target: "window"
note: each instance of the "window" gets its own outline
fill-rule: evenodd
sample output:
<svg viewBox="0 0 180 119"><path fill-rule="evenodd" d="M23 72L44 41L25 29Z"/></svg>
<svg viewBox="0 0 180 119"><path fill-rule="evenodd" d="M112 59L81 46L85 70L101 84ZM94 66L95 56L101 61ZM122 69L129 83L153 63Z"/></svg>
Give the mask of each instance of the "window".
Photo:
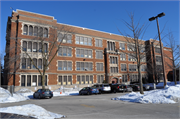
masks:
<svg viewBox="0 0 180 119"><path fill-rule="evenodd" d="M77 75L77 79L76 84L92 84L93 82L93 76L91 75Z"/></svg>
<svg viewBox="0 0 180 119"><path fill-rule="evenodd" d="M33 83L35 83L36 85L33 86L37 86L37 80L37 75L33 75Z"/></svg>
<svg viewBox="0 0 180 119"><path fill-rule="evenodd" d="M163 71L162 67L164 66L160 65L156 65L156 71L158 72L162 72Z"/></svg>
<svg viewBox="0 0 180 119"><path fill-rule="evenodd" d="M71 41L72 39L72 35L71 34L67 34L59 33L58 36L58 41L60 42L67 43L71 43L73 41Z"/></svg>
<svg viewBox="0 0 180 119"><path fill-rule="evenodd" d="M146 67L148 66L144 65L141 65L141 71L146 71Z"/></svg>
<svg viewBox="0 0 180 119"><path fill-rule="evenodd" d="M126 71L127 67L126 69L126 64L121 64L121 71Z"/></svg>
<svg viewBox="0 0 180 119"><path fill-rule="evenodd" d="M100 39L95 39L95 46L98 47L102 47L102 40Z"/></svg>
<svg viewBox="0 0 180 119"><path fill-rule="evenodd" d="M44 52L47 53L48 51L48 47L47 43L44 43L44 47L42 48L44 48Z"/></svg>
<svg viewBox="0 0 180 119"><path fill-rule="evenodd" d="M29 35L32 36L33 34L33 27L31 26L29 26Z"/></svg>
<svg viewBox="0 0 180 119"><path fill-rule="evenodd" d="M140 51L141 53L145 52L145 47L140 47Z"/></svg>
<svg viewBox="0 0 180 119"><path fill-rule="evenodd" d="M92 44L92 39L87 37L81 36L76 36L75 43L78 44L83 45L87 45L91 46Z"/></svg>
<svg viewBox="0 0 180 119"><path fill-rule="evenodd" d="M31 86L31 75L27 75L27 86Z"/></svg>
<svg viewBox="0 0 180 119"><path fill-rule="evenodd" d="M138 82L138 75L136 74L132 74L134 75L130 75L130 81L133 82Z"/></svg>
<svg viewBox="0 0 180 119"><path fill-rule="evenodd" d="M62 70L67 71L65 70L70 71L72 70L72 62L70 61L58 61L58 70Z"/></svg>
<svg viewBox="0 0 180 119"><path fill-rule="evenodd" d="M131 44L128 44L127 46L127 50L130 51L135 51L135 46Z"/></svg>
<svg viewBox="0 0 180 119"><path fill-rule="evenodd" d="M113 73L118 73L118 67L110 67L110 72Z"/></svg>
<svg viewBox="0 0 180 119"><path fill-rule="evenodd" d="M137 71L137 65L129 65L129 71Z"/></svg>
<svg viewBox="0 0 180 119"><path fill-rule="evenodd" d="M39 34L38 32L39 37L43 37L43 28L41 26L39 29Z"/></svg>
<svg viewBox="0 0 180 119"><path fill-rule="evenodd" d="M82 77L78 76L77 75L77 79L76 84L81 84L80 78Z"/></svg>
<svg viewBox="0 0 180 119"><path fill-rule="evenodd" d="M63 85L63 83L62 76L58 76L58 84Z"/></svg>
<svg viewBox="0 0 180 119"><path fill-rule="evenodd" d="M96 63L96 71L103 71L103 63Z"/></svg>
<svg viewBox="0 0 180 119"><path fill-rule="evenodd" d="M110 56L110 64L118 64L118 60L117 57Z"/></svg>
<svg viewBox="0 0 180 119"><path fill-rule="evenodd" d="M67 76L63 76L63 85L67 85Z"/></svg>
<svg viewBox="0 0 180 119"><path fill-rule="evenodd" d="M26 81L25 77L26 79L25 75L21 75L21 86L25 86Z"/></svg>
<svg viewBox="0 0 180 119"><path fill-rule="evenodd" d="M144 56L141 58L141 62L146 62L146 56Z"/></svg>
<svg viewBox="0 0 180 119"><path fill-rule="evenodd" d="M24 25L23 32L24 35L28 35L28 26L26 25Z"/></svg>
<svg viewBox="0 0 180 119"><path fill-rule="evenodd" d="M156 48L155 46L155 51L156 53L160 53L160 48Z"/></svg>
<svg viewBox="0 0 180 119"><path fill-rule="evenodd" d="M120 60L124 60L125 62L126 58L126 54L121 53L120 56Z"/></svg>
<svg viewBox="0 0 180 119"><path fill-rule="evenodd" d="M90 75L90 82L88 83L93 84L93 75Z"/></svg>
<svg viewBox="0 0 180 119"><path fill-rule="evenodd" d="M42 59L38 59L38 68L41 69L42 69Z"/></svg>
<svg viewBox="0 0 180 119"><path fill-rule="evenodd" d="M26 58L22 58L22 69L26 69Z"/></svg>
<svg viewBox="0 0 180 119"><path fill-rule="evenodd" d="M104 79L104 75L97 75L97 83L103 83Z"/></svg>
<svg viewBox="0 0 180 119"><path fill-rule="evenodd" d="M107 41L108 46L108 50L113 51L115 51L115 42Z"/></svg>
<svg viewBox="0 0 180 119"><path fill-rule="evenodd" d="M37 42L34 42L33 45L33 52L37 52L37 46L38 48L37 44L38 46Z"/></svg>
<svg viewBox="0 0 180 119"><path fill-rule="evenodd" d="M125 43L119 43L119 46L121 50L125 50Z"/></svg>
<svg viewBox="0 0 180 119"><path fill-rule="evenodd" d="M40 41L39 46L39 52L42 52L42 43Z"/></svg>
<svg viewBox="0 0 180 119"><path fill-rule="evenodd" d="M99 59L103 59L103 51L96 51L96 58Z"/></svg>
<svg viewBox="0 0 180 119"><path fill-rule="evenodd" d="M128 80L127 79L127 75L122 75L122 82L127 82Z"/></svg>
<svg viewBox="0 0 180 119"><path fill-rule="evenodd" d="M93 64L94 63L88 62L76 62L76 70L79 71L92 71L93 69L92 70Z"/></svg>
<svg viewBox="0 0 180 119"><path fill-rule="evenodd" d="M28 47L27 51L30 52L32 52L32 42L30 40L28 43Z"/></svg>
<svg viewBox="0 0 180 119"><path fill-rule="evenodd" d="M38 36L38 27L36 25L34 28L34 36Z"/></svg>
<svg viewBox="0 0 180 119"><path fill-rule="evenodd" d="M162 62L161 57L162 56L156 56L156 62Z"/></svg>
<svg viewBox="0 0 180 119"><path fill-rule="evenodd" d="M37 66L37 59L33 58L33 61L35 65L33 65L33 69L36 69L36 67L35 66ZM33 64L33 63L32 63Z"/></svg>
<svg viewBox="0 0 180 119"><path fill-rule="evenodd" d="M88 58L92 58L92 50L86 49L78 49L77 47L76 52L76 57L81 57Z"/></svg>
<svg viewBox="0 0 180 119"><path fill-rule="evenodd" d="M31 61L29 57L27 60L27 69L31 69Z"/></svg>
<svg viewBox="0 0 180 119"><path fill-rule="evenodd" d="M136 59L134 55L130 54L128 54L128 61L136 61Z"/></svg>
<svg viewBox="0 0 180 119"><path fill-rule="evenodd" d="M46 27L44 30L44 37L48 37L48 29Z"/></svg>
<svg viewBox="0 0 180 119"><path fill-rule="evenodd" d="M25 41L23 41L23 51L26 51L27 49L27 42Z"/></svg>

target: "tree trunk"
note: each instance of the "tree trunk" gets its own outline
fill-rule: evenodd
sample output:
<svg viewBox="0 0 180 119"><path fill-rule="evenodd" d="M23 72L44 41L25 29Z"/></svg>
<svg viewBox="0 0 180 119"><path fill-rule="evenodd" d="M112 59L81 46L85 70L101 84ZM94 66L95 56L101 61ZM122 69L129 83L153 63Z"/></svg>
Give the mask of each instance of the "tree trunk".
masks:
<svg viewBox="0 0 180 119"><path fill-rule="evenodd" d="M45 74L43 72L42 81L42 89L45 89Z"/></svg>

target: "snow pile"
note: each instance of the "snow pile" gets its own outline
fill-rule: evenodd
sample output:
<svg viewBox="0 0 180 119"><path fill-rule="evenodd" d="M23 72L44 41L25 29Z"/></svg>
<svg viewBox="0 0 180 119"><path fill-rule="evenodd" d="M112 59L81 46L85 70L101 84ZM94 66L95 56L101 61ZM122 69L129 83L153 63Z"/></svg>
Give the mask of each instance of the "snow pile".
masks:
<svg viewBox="0 0 180 119"><path fill-rule="evenodd" d="M50 112L39 106L32 104L26 104L28 105L16 106L10 107L0 108L0 112L11 113L23 115L27 116L31 116L39 119L44 119L44 118L48 119L52 119L57 118L66 117L63 115Z"/></svg>
<svg viewBox="0 0 180 119"><path fill-rule="evenodd" d="M167 88L163 89L148 91L144 91L144 95L143 95L138 92L137 93L133 92L120 97L112 98L112 100L119 100L131 102L142 103L154 103L158 104L161 103L159 104L166 103L175 103L180 102L180 85L175 85L177 86L167 86L165 87Z"/></svg>
<svg viewBox="0 0 180 119"><path fill-rule="evenodd" d="M7 90L0 87L0 95L1 93L0 103L6 103L13 102L17 102L27 100L29 100L29 97L22 95L23 94L14 93L12 97L11 94L8 90Z"/></svg>

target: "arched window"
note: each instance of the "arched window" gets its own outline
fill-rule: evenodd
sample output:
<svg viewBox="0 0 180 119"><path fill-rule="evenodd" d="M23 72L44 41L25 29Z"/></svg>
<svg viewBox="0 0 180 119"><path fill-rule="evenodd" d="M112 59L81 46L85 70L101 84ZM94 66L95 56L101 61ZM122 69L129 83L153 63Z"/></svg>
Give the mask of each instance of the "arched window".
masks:
<svg viewBox="0 0 180 119"><path fill-rule="evenodd" d="M32 63L33 64L33 69L36 69L36 67L35 66L37 66L37 59L33 58L33 62L34 62L34 64ZM34 65L34 64L36 64Z"/></svg>
<svg viewBox="0 0 180 119"><path fill-rule="evenodd" d="M30 52L32 52L32 42L30 40L28 43L28 47L27 51Z"/></svg>
<svg viewBox="0 0 180 119"><path fill-rule="evenodd" d="M33 45L33 52L37 52L37 42L34 42Z"/></svg>
<svg viewBox="0 0 180 119"><path fill-rule="evenodd" d="M26 58L22 58L22 69L26 69Z"/></svg>
<svg viewBox="0 0 180 119"><path fill-rule="evenodd" d="M40 41L39 46L39 52L42 52L42 43Z"/></svg>
<svg viewBox="0 0 180 119"><path fill-rule="evenodd" d="M44 51L46 54L48 50L48 46L47 43L44 43Z"/></svg>
<svg viewBox="0 0 180 119"><path fill-rule="evenodd" d="M39 34L38 32L39 36L39 37L43 37L43 28L41 26L39 29Z"/></svg>
<svg viewBox="0 0 180 119"><path fill-rule="evenodd" d="M31 61L29 57L27 60L27 69L31 69Z"/></svg>
<svg viewBox="0 0 180 119"><path fill-rule="evenodd" d="M34 28L34 36L38 36L38 27L36 25Z"/></svg>
<svg viewBox="0 0 180 119"><path fill-rule="evenodd" d="M24 25L23 32L24 35L27 35L28 33L28 26L26 25Z"/></svg>
<svg viewBox="0 0 180 119"><path fill-rule="evenodd" d="M23 41L23 51L27 51L27 42L25 41Z"/></svg>
<svg viewBox="0 0 180 119"><path fill-rule="evenodd" d="M58 41L61 42L62 42L63 38L63 34L61 33L59 33L58 36Z"/></svg>
<svg viewBox="0 0 180 119"><path fill-rule="evenodd" d="M42 59L38 59L38 68L41 69L42 69Z"/></svg>
<svg viewBox="0 0 180 119"><path fill-rule="evenodd" d="M48 37L48 29L46 27L44 30L44 37Z"/></svg>
<svg viewBox="0 0 180 119"><path fill-rule="evenodd" d="M29 35L32 36L33 34L33 27L31 26L29 26Z"/></svg>

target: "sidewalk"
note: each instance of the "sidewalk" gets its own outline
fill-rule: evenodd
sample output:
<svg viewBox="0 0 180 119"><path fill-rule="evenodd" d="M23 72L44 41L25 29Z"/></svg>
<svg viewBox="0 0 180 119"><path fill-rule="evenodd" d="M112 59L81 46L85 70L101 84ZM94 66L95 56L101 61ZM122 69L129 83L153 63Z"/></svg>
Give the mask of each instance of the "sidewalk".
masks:
<svg viewBox="0 0 180 119"><path fill-rule="evenodd" d="M26 116L17 114L7 113L0 112L0 118L9 119L9 118L22 119L37 119L35 118L30 116Z"/></svg>

